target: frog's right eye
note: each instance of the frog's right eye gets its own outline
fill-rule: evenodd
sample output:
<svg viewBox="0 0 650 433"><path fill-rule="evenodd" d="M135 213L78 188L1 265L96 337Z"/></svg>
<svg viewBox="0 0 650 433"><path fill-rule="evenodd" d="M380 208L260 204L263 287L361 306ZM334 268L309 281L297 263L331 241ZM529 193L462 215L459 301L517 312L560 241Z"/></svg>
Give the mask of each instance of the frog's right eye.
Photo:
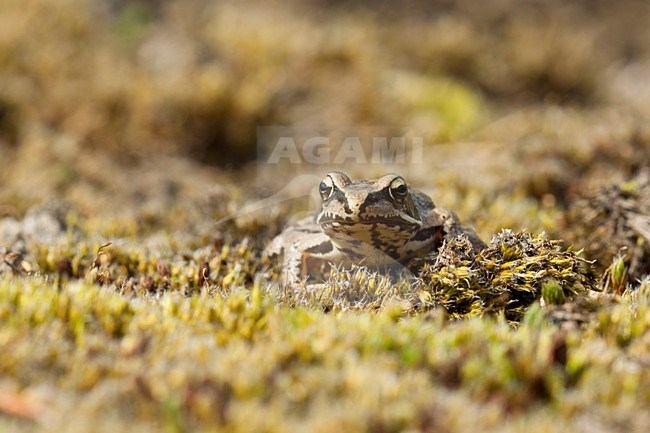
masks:
<svg viewBox="0 0 650 433"><path fill-rule="evenodd" d="M400 204L404 202L408 193L408 188L404 180L400 175L393 180L389 186L389 194L396 202Z"/></svg>
<svg viewBox="0 0 650 433"><path fill-rule="evenodd" d="M319 188L319 192L322 199L323 200L330 198L334 190L333 181L330 176L327 176L320 184Z"/></svg>

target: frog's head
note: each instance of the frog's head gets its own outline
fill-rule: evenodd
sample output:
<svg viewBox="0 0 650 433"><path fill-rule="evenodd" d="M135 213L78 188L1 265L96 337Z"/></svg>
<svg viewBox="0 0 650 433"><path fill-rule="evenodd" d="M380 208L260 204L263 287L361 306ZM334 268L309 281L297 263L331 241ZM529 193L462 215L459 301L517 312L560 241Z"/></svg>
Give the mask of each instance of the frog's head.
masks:
<svg viewBox="0 0 650 433"><path fill-rule="evenodd" d="M351 238L382 249L386 247L398 247L404 244L420 230L422 223L407 184L403 178L396 174L387 174L376 180L351 180L346 174L339 172L331 172L320 182L319 191L323 201L322 210L318 216L317 221L323 231L335 242L339 240L349 243Z"/></svg>

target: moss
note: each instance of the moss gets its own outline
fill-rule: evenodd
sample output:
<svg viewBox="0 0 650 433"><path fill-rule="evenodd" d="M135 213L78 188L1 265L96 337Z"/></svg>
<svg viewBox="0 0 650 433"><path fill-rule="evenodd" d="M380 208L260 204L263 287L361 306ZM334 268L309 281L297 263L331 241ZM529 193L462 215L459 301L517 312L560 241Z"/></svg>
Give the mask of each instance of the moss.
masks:
<svg viewBox="0 0 650 433"><path fill-rule="evenodd" d="M581 245L588 246L586 253L597 260L599 266L602 270L611 264L610 281L611 289L620 293L625 290L625 279L639 279L650 272L650 223L647 216L650 212L650 173L644 169L627 182L611 184L600 188L594 192L588 192L572 206L566 216L567 236Z"/></svg>
<svg viewBox="0 0 650 433"><path fill-rule="evenodd" d="M81 0L9 0L0 5L0 389L0 431L450 431L555 431L592 430L646 432L648 423L649 287L644 222L648 213L647 180L639 169L650 153L650 131L640 114L647 113L647 7L631 0L617 6L491 1L466 7L465 2L391 4L384 2L279 4L188 1L97 2ZM426 139L421 161L409 166L356 165L353 175L366 178L396 170L475 227L486 238L497 231L488 248L476 255L462 237L446 243L440 251L411 264L401 277L375 274L362 267L334 269L322 288L278 287L278 269L260 257L263 246L293 214L307 210L305 202L245 213L264 191L280 191L303 166L265 172L255 165L257 125L316 125L326 130L344 125L382 125ZM311 176L325 168L309 166Z"/></svg>
<svg viewBox="0 0 650 433"><path fill-rule="evenodd" d="M225 427L237 431L256 429L346 425L358 432L381 425L404 429L430 422L432 405L450 416L435 419L451 431L462 430L451 415L458 411L478 423L490 407L504 409L491 414L507 424L520 417L534 418L543 413L552 414L560 425L570 425L574 414L589 414L594 403L602 406L601 416L630 413L648 403L639 392L650 379L643 371L615 366L618 380L604 383L612 360L622 356L634 363L648 350L647 303L632 304L627 300L602 310L598 320L581 331L562 332L548 322L514 329L497 317L468 320L449 325L419 315L397 319L388 312L332 315L312 310L282 308L271 295L258 290L233 293L226 297L206 291L187 298L171 293L146 302L86 283L65 284L61 289L39 277L0 282L0 314L5 325L0 333L4 348L0 369L9 382L21 387L28 403L40 408L43 398L29 391L34 387L55 386L64 393L45 410L36 413L35 420L84 402L75 417L60 418L57 425L63 429L95 419L98 425L127 426L133 419L152 429L165 424L184 429ZM91 401L123 403L96 406Z"/></svg>
<svg viewBox="0 0 650 433"><path fill-rule="evenodd" d="M516 234L506 230L493 237L486 249L473 258L471 246L462 238L443 246L434 265L423 271L424 290L430 294L432 304L440 303L455 317L473 316L487 312L504 312L508 320L521 320L528 306L543 295L544 287L548 288L552 285L561 292L555 296L561 298L583 296L589 291L598 288L595 276L589 263L572 252L560 250L559 241L550 241L541 234L536 237L524 232Z"/></svg>

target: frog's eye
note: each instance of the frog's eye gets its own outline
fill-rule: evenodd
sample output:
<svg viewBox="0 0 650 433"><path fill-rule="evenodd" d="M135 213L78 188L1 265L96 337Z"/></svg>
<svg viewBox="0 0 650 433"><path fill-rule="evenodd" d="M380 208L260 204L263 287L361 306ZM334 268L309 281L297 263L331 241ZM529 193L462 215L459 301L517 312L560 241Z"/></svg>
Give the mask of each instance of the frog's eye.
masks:
<svg viewBox="0 0 650 433"><path fill-rule="evenodd" d="M333 183L333 182L330 176L328 176L320 183L319 188L319 192L323 201L329 198L332 194L334 190Z"/></svg>
<svg viewBox="0 0 650 433"><path fill-rule="evenodd" d="M399 203L403 203L408 193L408 188L403 178L397 176L391 183L389 187L389 194L395 201Z"/></svg>

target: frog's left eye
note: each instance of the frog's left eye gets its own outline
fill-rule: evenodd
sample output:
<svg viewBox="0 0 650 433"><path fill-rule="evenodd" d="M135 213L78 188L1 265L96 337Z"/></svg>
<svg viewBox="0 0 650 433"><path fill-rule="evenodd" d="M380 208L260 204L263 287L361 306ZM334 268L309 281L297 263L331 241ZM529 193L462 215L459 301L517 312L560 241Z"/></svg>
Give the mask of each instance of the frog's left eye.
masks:
<svg viewBox="0 0 650 433"><path fill-rule="evenodd" d="M319 188L319 192L323 201L329 198L332 194L334 190L333 183L333 182L330 176L328 176L320 183Z"/></svg>
<svg viewBox="0 0 650 433"><path fill-rule="evenodd" d="M403 178L397 176L391 183L389 187L389 194L395 201L399 203L403 203L408 193L408 188Z"/></svg>

